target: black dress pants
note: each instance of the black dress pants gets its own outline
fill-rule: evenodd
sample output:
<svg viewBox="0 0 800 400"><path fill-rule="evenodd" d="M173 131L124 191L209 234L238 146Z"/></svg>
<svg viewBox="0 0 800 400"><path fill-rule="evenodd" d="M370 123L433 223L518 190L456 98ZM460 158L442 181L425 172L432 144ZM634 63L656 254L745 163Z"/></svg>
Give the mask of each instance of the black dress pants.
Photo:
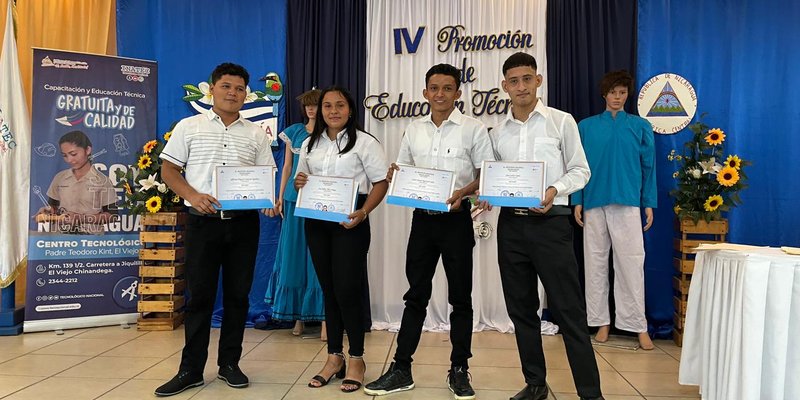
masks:
<svg viewBox="0 0 800 400"><path fill-rule="evenodd" d="M516 338L526 384L545 385L546 373L544 353L542 347L540 320L537 313L539 306L537 275L541 280L547 293L548 305L562 332L568 358L578 395L582 397L597 397L601 395L599 375L587 325L584 296L579 285L578 269L573 250L573 230L566 215L548 216L515 216L512 210L504 208L501 212L498 224L498 259L505 301L509 315L515 327Z"/></svg>
<svg viewBox="0 0 800 400"><path fill-rule="evenodd" d="M347 330L349 345L348 353L352 356L362 356L364 351L365 324L364 319L364 295L366 275L366 259L371 239L369 222L369 218L350 230L337 223L307 218L305 222L305 231L310 253L323 293L329 354L343 353L343 333Z"/></svg>
<svg viewBox="0 0 800 400"><path fill-rule="evenodd" d="M223 302L224 312L219 341L218 366L237 365L242 354L242 343L249 305L249 293L252 285L259 235L259 218L256 211L242 212L235 218L224 220L213 217L188 215L185 240L186 254L185 276L190 296L185 312L185 344L182 354L180 370L202 374L207 360L211 321L221 267L222 271Z"/></svg>
<svg viewBox="0 0 800 400"><path fill-rule="evenodd" d="M468 367L468 360L471 356L471 343L473 316L472 297L473 248L475 244L471 215L467 207L460 210L436 215L430 215L418 210L414 212L411 231L407 248L406 273L410 288L403 297L405 305L394 358L398 368L409 369L419 342L427 312L427 308L432 292L432 281L440 256L441 256L448 284L448 300L453 309L449 317L451 326L450 335L452 346L450 360L452 366Z"/></svg>

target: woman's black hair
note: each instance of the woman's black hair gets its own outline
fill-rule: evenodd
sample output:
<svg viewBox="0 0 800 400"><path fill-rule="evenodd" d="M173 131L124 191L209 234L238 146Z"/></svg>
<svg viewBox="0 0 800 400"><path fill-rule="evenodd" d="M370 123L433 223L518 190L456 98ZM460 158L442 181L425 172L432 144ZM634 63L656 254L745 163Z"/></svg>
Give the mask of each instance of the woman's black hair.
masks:
<svg viewBox="0 0 800 400"><path fill-rule="evenodd" d="M91 142L87 135L84 132L77 130L66 133L59 140L59 146L64 143L71 143L81 148L86 149L92 146Z"/></svg>
<svg viewBox="0 0 800 400"><path fill-rule="evenodd" d="M357 113L358 109L352 96L345 88L333 85L327 88L322 91L319 98L316 121L313 131L311 132L308 147L308 151L312 150L316 142L327 129L328 127L324 120L322 102L326 94L330 92L339 92L346 100L350 109L350 113L344 127L346 131L347 142L344 148L340 148L339 154L343 154L349 152L355 145L359 131L366 133L357 122L358 118Z"/></svg>

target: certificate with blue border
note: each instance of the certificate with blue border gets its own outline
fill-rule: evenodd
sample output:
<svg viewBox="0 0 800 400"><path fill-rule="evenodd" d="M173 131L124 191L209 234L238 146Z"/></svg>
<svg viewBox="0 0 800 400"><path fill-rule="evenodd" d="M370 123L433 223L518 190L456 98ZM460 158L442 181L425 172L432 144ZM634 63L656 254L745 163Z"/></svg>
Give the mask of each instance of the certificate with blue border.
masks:
<svg viewBox="0 0 800 400"><path fill-rule="evenodd" d="M512 162L498 161L483 161L479 184L479 200L486 200L493 206L528 208L540 207L545 189L546 166L544 161L516 161Z"/></svg>
<svg viewBox="0 0 800 400"><path fill-rule="evenodd" d="M219 201L221 210L240 210L274 208L274 203L276 168L272 166L216 166L214 177L214 197Z"/></svg>
<svg viewBox="0 0 800 400"><path fill-rule="evenodd" d="M455 186L455 174L450 171L416 167L407 165L398 165L400 169L394 172L387 197L387 204L445 212L450 211L450 204L445 203L451 197Z"/></svg>
<svg viewBox="0 0 800 400"><path fill-rule="evenodd" d="M305 186L299 190L294 216L336 222L350 222L349 215L354 211L358 195L358 183L352 178L347 178L316 175L309 175Z"/></svg>

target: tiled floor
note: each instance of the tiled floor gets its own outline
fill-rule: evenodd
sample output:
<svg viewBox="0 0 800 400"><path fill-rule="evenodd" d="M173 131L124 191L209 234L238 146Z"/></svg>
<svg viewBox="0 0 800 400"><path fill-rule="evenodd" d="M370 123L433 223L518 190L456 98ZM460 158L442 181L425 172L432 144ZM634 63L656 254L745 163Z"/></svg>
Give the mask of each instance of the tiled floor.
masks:
<svg viewBox="0 0 800 400"><path fill-rule="evenodd" d="M0 338L0 399L153 399L153 390L175 374L184 337L182 329L172 332L144 332L117 326L66 331L61 335L50 332ZM253 382L248 389L233 389L216 379L216 342L219 331L213 330L208 364L205 373L206 385L172 397L176 399L358 399L368 398L363 393L343 394L336 383L316 390L306 387L307 379L319 371L327 354L319 339L293 337L289 330L263 331L248 329L245 336L244 354L240 365ZM699 398L697 387L678 385L677 378L680 350L670 341L656 341L657 348L651 352L595 347L604 396L609 400L678 400ZM482 332L473 334L473 355L470 370L479 400L508 399L523 385L514 335L495 332ZM453 399L445 382L449 361L449 341L447 333L424 333L416 354L413 372L416 385L415 390L388 396L385 400ZM552 390L551 399L578 399L560 335L544 338L548 372L548 382ZM396 334L383 331L368 333L366 341L367 381L377 378L390 362Z"/></svg>

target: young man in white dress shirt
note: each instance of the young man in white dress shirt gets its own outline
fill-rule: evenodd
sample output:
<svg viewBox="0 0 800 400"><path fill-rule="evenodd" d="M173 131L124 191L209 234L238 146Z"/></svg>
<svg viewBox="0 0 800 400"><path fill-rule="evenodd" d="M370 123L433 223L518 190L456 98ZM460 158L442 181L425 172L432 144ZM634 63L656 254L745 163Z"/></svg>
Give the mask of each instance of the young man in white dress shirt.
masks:
<svg viewBox="0 0 800 400"><path fill-rule="evenodd" d="M537 275L548 293L548 306L560 326L576 388L581 399L602 399L599 375L586 321L585 305L578 277L578 268L573 249L573 232L569 220L571 212L568 206L569 194L581 189L589 180L590 172L580 139L577 125L570 114L544 105L535 95L543 77L538 74L535 58L525 53L516 53L508 58L503 65L503 90L509 94L512 106L506 118L490 134L498 161L546 161L546 191L540 207L530 209L502 207L498 223L498 259L506 306L515 327L516 338L526 385L512 400L543 400L547 398L546 369L540 330L540 321L535 311L539 306Z"/></svg>
<svg viewBox="0 0 800 400"><path fill-rule="evenodd" d="M181 197L190 208L186 227L185 246L186 250L185 275L190 295L185 314L185 342L178 374L155 391L156 396L170 396L203 384L203 371L207 360L212 312L217 293L218 277L222 268L224 316L222 322L217 363L219 367L218 378L235 388L249 387L249 379L239 368L238 364L242 351L242 343L249 304L248 298L253 278L259 235L259 218L256 210L216 211L221 203L213 196L212 181L215 168L221 166L275 165L267 135L260 127L242 117L239 112L244 103L249 74L242 66L223 62L212 73L213 108L205 113L183 119L175 127L171 137L160 156L163 160L162 175L165 183ZM185 178L180 172L185 168Z"/></svg>
<svg viewBox="0 0 800 400"><path fill-rule="evenodd" d="M494 160L491 142L485 126L478 120L462 114L455 106L455 102L460 96L460 71L450 64L437 64L426 73L426 88L422 91L430 106L430 114L411 123L405 131L397 161L389 169L386 179L390 181L395 171L403 167L396 164L452 171L456 177L455 190L447 201L452 207L448 213L415 208L407 250L406 274L410 287L404 296L405 305L394 361L387 372L377 380L365 386L365 393L372 395L383 395L415 388L411 372L412 356L417 349L432 291L432 279L441 256L448 283L448 299L453 309L450 315L452 349L448 385L456 399L473 399L475 394L470 384L467 372L471 349L472 321L473 314L471 297L473 262L472 251L475 244L469 202L461 199L477 190L480 167L483 160Z"/></svg>

